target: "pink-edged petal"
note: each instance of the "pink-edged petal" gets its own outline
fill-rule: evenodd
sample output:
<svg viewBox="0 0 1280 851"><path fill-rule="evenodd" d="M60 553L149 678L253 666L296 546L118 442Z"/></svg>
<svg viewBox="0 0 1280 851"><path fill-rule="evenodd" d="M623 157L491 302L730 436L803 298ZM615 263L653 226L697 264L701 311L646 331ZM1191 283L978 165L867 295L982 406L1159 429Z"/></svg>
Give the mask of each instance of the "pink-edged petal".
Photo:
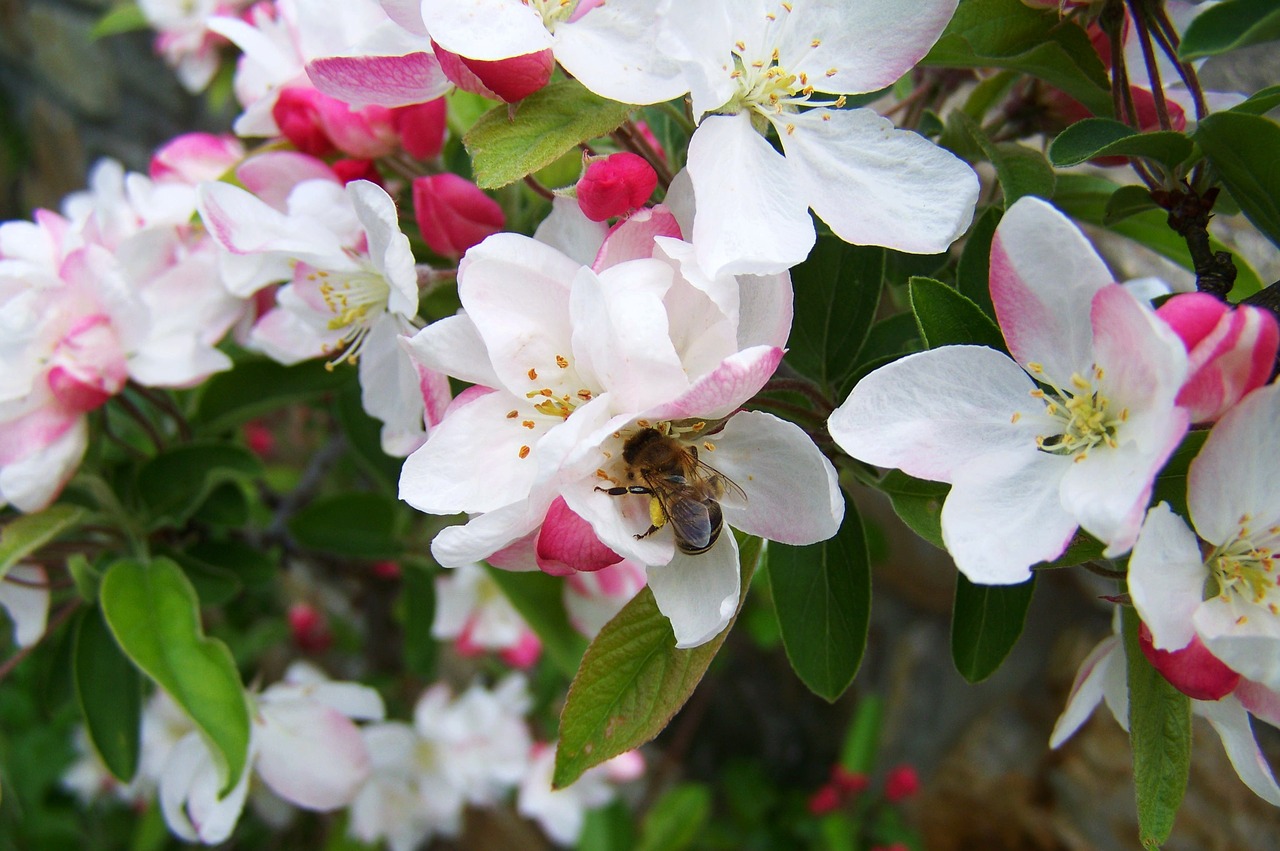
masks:
<svg viewBox="0 0 1280 851"><path fill-rule="evenodd" d="M642 208L610 229L596 256L590 265L597 273L612 266L629 260L650 258L654 256L656 238L661 237L681 239L681 229L674 216L667 208L661 206L654 208Z"/></svg>
<svg viewBox="0 0 1280 851"><path fill-rule="evenodd" d="M418 290L414 259L408 238L400 230L395 203L383 188L369 181L359 180L347 183L346 190L367 237L368 251L376 269L380 272L389 285L388 310L408 318L416 315L418 306Z"/></svg>
<svg viewBox="0 0 1280 851"><path fill-rule="evenodd" d="M1280 386L1275 384L1254 390L1223 417L1214 427L1200 452L1191 464L1188 476L1188 505L1195 527L1202 538L1216 545L1225 544L1237 534L1241 517L1251 517L1250 527L1264 528L1280 520L1280 488L1276 484L1274 465L1280 451Z"/></svg>
<svg viewBox="0 0 1280 851"><path fill-rule="evenodd" d="M1189 377L1177 396L1177 403L1191 411L1193 422L1208 422L1218 419L1247 393L1266 383L1274 364L1280 335L1275 318L1266 310L1242 305L1220 322L1190 350Z"/></svg>
<svg viewBox="0 0 1280 851"><path fill-rule="evenodd" d="M311 180L326 180L336 184L341 183L331 167L320 159L296 151L266 151L249 158L236 168L236 177L247 190L273 208L282 211L286 209L288 196L298 184Z"/></svg>
<svg viewBox="0 0 1280 851"><path fill-rule="evenodd" d="M260 722L256 730L260 747L256 767L257 772L272 790L286 800L307 810L332 810L350 803L370 772L369 756L358 728L346 716L334 709L303 700L266 703L259 707Z"/></svg>
<svg viewBox="0 0 1280 851"><path fill-rule="evenodd" d="M412 360L422 366L480 386L493 388L500 386L500 381L493 369L484 342L471 319L464 312L432 323L404 342Z"/></svg>
<svg viewBox="0 0 1280 851"><path fill-rule="evenodd" d="M1228 600L1218 596L1208 600L1196 611L1193 621L1196 631L1210 651L1226 665L1246 678L1272 690L1280 690L1280 618L1273 615L1264 607L1251 605L1234 596Z"/></svg>
<svg viewBox="0 0 1280 851"><path fill-rule="evenodd" d="M1108 285L1094 294L1091 307L1094 359L1103 372L1098 384L1112 405L1123 406L1133 416L1148 412L1157 418L1165 417L1187 375L1187 361L1184 347L1176 334L1147 307L1119 285ZM1145 429L1130 420L1120 440L1136 439L1150 449L1164 441L1159 427L1148 438Z"/></svg>
<svg viewBox="0 0 1280 851"><path fill-rule="evenodd" d="M489 555L486 559L489 564L500 569L515 572L532 572L540 569L537 560L536 547L540 529L535 528L532 532L506 545Z"/></svg>
<svg viewBox="0 0 1280 851"><path fill-rule="evenodd" d="M434 41L449 51L470 59L497 60L531 53L552 47L552 38L535 9L516 0L474 0L461 4L453 0L422 0L422 16Z"/></svg>
<svg viewBox="0 0 1280 851"><path fill-rule="evenodd" d="M1122 652L1119 636L1112 635L1103 640L1088 654L1078 670L1069 693L1067 704L1055 724L1049 742L1051 748L1057 749L1081 727L1104 697L1108 669L1116 664Z"/></svg>
<svg viewBox="0 0 1280 851"><path fill-rule="evenodd" d="M781 64L793 73L805 72L819 91L835 93L856 93L871 92L889 85L913 67L935 43L954 13L957 0L927 0L906 4L886 0L852 3L841 0L809 0L790 13L778 45Z"/></svg>
<svg viewBox="0 0 1280 851"><path fill-rule="evenodd" d="M338 333L318 330L315 323L297 311L277 307L264 314L253 327L247 342L248 347L262 352L278 363L289 365L320 356L333 349L341 338ZM279 296L284 297L288 291L283 289Z"/></svg>
<svg viewBox="0 0 1280 851"><path fill-rule="evenodd" d="M678 648L696 647L709 641L722 632L736 613L740 591L740 573L737 542L727 530L707 552L695 556L677 552L670 562L663 566L651 565L647 568L648 583L659 609L671 622Z"/></svg>
<svg viewBox="0 0 1280 851"><path fill-rule="evenodd" d="M915 132L898 129L872 109L819 109L796 115L781 115L773 118L798 184L794 190L841 239L854 244L879 245L910 253L931 254L943 252L966 230L971 222L979 188L977 176L969 165Z"/></svg>
<svg viewBox="0 0 1280 851"><path fill-rule="evenodd" d="M1100 445L1075 458L1062 476L1059 494L1063 506L1085 530L1107 544L1106 555L1112 557L1126 553L1136 541L1151 495L1156 475L1179 444L1189 425L1189 415L1184 409L1172 408L1163 421L1156 416L1147 417L1146 427L1138 440L1121 434L1122 443L1116 448ZM1138 430L1139 424L1132 420L1126 425L1126 433Z"/></svg>
<svg viewBox="0 0 1280 851"><path fill-rule="evenodd" d="M1184 521L1171 511L1167 503L1162 502L1149 511L1129 560L1128 573L1128 588L1138 613L1151 631L1153 647L1162 650L1177 650L1187 646L1195 635L1192 617L1202 601L1207 572L1201 559L1197 538Z"/></svg>
<svg viewBox="0 0 1280 851"><path fill-rule="evenodd" d="M834 468L805 432L794 424L765 413L744 411L733 416L719 433L707 437L699 456L702 461L733 481L747 494L747 504L739 508L726 501L722 507L725 524L750 534L792 545L805 545L828 539L838 531L844 515L844 504Z"/></svg>
<svg viewBox="0 0 1280 851"><path fill-rule="evenodd" d="M1086 376L1094 361L1090 307L1094 293L1114 281L1105 264L1079 229L1046 201L1027 195L1009 207L996 230L990 256L990 289L998 320L1011 354L1022 364L1040 363L1049 377L1064 384L1074 372Z"/></svg>
<svg viewBox="0 0 1280 851"><path fill-rule="evenodd" d="M49 607L50 593L46 572L42 566L18 564L12 567L0 582L0 607L5 610L13 626L13 642L20 647L29 647L37 643L44 635Z"/></svg>
<svg viewBox="0 0 1280 851"><path fill-rule="evenodd" d="M773 374L784 353L782 349L768 346L755 346L725 358L715 370L699 379L683 394L671 402L662 404L646 412L645 418L655 421L694 418L716 419L727 416L757 393Z"/></svg>
<svg viewBox="0 0 1280 851"><path fill-rule="evenodd" d="M795 266L806 258L817 237L808 214L808 202L794 191L801 178L795 164L775 150L751 125L750 117L744 113L733 115L713 115L703 120L689 142L688 169L697 202L692 237L702 267L711 278L726 274L773 274Z"/></svg>
<svg viewBox="0 0 1280 851"><path fill-rule="evenodd" d="M1246 680L1242 680L1234 694L1248 712L1274 727L1280 728L1280 692L1268 689L1260 684Z"/></svg>
<svg viewBox="0 0 1280 851"><path fill-rule="evenodd" d="M412 330L400 326L391 315L373 323L362 345L358 367L362 406L366 412L381 422L380 443L384 452L394 457L405 457L421 446L426 436L426 421L419 373L400 343L402 330Z"/></svg>
<svg viewBox="0 0 1280 851"><path fill-rule="evenodd" d="M1004 354L982 346L945 346L899 359L867 375L855 387L848 399L833 413L827 425L838 445L855 458L882 467L897 467L916 477L948 482L958 470L986 453L1004 451L1037 454L1035 436L1052 433L1053 424L1043 413L1043 405L1029 395L1035 385L1026 373Z"/></svg>
<svg viewBox="0 0 1280 851"><path fill-rule="evenodd" d="M210 234L223 247L236 255L271 251L284 252L300 257L326 256L336 252L332 233L299 228L298 222L241 189L224 183L204 183L198 188L199 208L201 217ZM236 295L249 295L242 292Z"/></svg>
<svg viewBox="0 0 1280 851"><path fill-rule="evenodd" d="M525 429L520 418L507 418L513 401L503 393L491 393L453 411L434 428L427 442L407 458L402 469L399 487L400 498L421 511L438 514L487 512L528 497L537 470L537 461L532 449L547 428L544 417L542 428Z"/></svg>
<svg viewBox="0 0 1280 851"><path fill-rule="evenodd" d="M545 513L545 506L540 514L535 506L525 503L515 503L472 517L463 525L449 526L437 533L431 544L432 555L443 567L458 567L488 558L526 536L537 527Z"/></svg>
<svg viewBox="0 0 1280 851"><path fill-rule="evenodd" d="M1250 790L1272 805L1280 806L1280 788L1277 784L1272 771L1258 745L1251 727L1247 713L1239 701L1230 696L1215 702L1195 702L1194 706L1196 713L1206 718L1218 734L1228 757L1241 780Z"/></svg>
<svg viewBox="0 0 1280 851"><path fill-rule="evenodd" d="M88 445L88 425L85 417L77 417L75 423L64 431L50 443L25 457L3 465L0 469L0 502L5 502L24 512L38 511L48 506L57 496L78 467Z"/></svg>
<svg viewBox="0 0 1280 851"><path fill-rule="evenodd" d="M537 539L536 554L539 567L545 572L555 575L567 575L575 571L593 572L618 563L623 558L601 543L589 523L570 509L563 498L559 496L548 511Z"/></svg>
<svg viewBox="0 0 1280 851"><path fill-rule="evenodd" d="M321 92L356 107L371 105L394 107L423 103L444 95L452 87L433 52L422 51L396 56L339 56L318 58L307 64L307 76Z"/></svg>
<svg viewBox="0 0 1280 851"><path fill-rule="evenodd" d="M186 841L212 845L224 842L235 828L247 797L250 773L248 765L236 784L224 799L216 796L223 785L207 746L194 731L181 739L173 748L166 761L159 780L159 799L166 823L173 832Z"/></svg>
<svg viewBox="0 0 1280 851"><path fill-rule="evenodd" d="M1059 503L1057 483L1070 459L1039 452L1012 451L987 453L956 472L941 513L942 537L959 570L973 582L981 584L1012 584L1030 579L1032 565L1061 556L1077 528L1077 521Z"/></svg>
<svg viewBox="0 0 1280 851"><path fill-rule="evenodd" d="M575 199L567 197L555 197L552 202L552 211L539 225L534 234L534 239L556 249L583 266L591 266L601 251L602 244L610 229L605 222L593 222L583 214Z"/></svg>
<svg viewBox="0 0 1280 851"><path fill-rule="evenodd" d="M646 104L659 103L679 97L689 90L679 65L672 60L659 37L660 15L651 0L610 0L596 6L570 24L558 26L555 33L555 55L558 62L587 88L603 97L623 103Z"/></svg>

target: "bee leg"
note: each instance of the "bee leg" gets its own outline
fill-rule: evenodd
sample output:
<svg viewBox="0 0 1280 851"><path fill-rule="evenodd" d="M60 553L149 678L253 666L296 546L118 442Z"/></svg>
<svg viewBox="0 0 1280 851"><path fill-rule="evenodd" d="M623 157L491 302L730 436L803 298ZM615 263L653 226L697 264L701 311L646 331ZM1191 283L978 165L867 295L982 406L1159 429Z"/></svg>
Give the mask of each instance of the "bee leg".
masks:
<svg viewBox="0 0 1280 851"><path fill-rule="evenodd" d="M641 486L633 486L625 487L620 486L608 488L595 487L595 491L605 493L612 496L620 496L630 494L639 494L652 495L653 491L649 488Z"/></svg>

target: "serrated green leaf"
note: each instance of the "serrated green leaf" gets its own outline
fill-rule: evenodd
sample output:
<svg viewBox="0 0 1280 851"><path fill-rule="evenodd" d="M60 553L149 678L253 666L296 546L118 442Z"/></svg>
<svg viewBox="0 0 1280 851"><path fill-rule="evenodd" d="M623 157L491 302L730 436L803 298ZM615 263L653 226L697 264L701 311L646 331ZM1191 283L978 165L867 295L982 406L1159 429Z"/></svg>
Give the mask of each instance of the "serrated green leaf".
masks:
<svg viewBox="0 0 1280 851"><path fill-rule="evenodd" d="M402 554L404 546L401 536L407 518L402 504L388 496L372 493L349 492L319 498L306 506L291 517L287 524L290 533L300 545L309 549L350 557L374 560L395 558Z"/></svg>
<svg viewBox="0 0 1280 851"><path fill-rule="evenodd" d="M1160 163L1172 171L1191 157L1194 145L1190 137L1182 133L1171 131L1138 132L1123 123L1107 118L1088 118L1074 124L1062 131L1050 145L1048 150L1049 160L1057 167L1073 166L1098 157L1117 156L1141 157Z"/></svg>
<svg viewBox="0 0 1280 851"><path fill-rule="evenodd" d="M69 505L54 505L39 512L18 516L9 521L0 532L0 580L4 577L15 564L38 550L64 532L72 528L84 518L87 512L83 508Z"/></svg>
<svg viewBox="0 0 1280 851"><path fill-rule="evenodd" d="M692 783L681 783L667 790L654 804L644 818L636 851L682 851L692 845L693 841L699 837L710 815L712 799L710 788L704 784Z"/></svg>
<svg viewBox="0 0 1280 851"><path fill-rule="evenodd" d="M587 769L652 740L687 701L732 628L732 621L719 636L696 648L677 650L671 624L658 608L647 586L603 628L588 648L567 695L561 718L553 785L561 789L575 781ZM740 544L741 589L739 608L764 550L762 540L748 537Z"/></svg>
<svg viewBox="0 0 1280 851"><path fill-rule="evenodd" d="M1110 225L1136 214L1158 208L1149 191L1146 187L1138 185L1120 186L1110 197L1107 201L1104 216L1104 224Z"/></svg>
<svg viewBox="0 0 1280 851"><path fill-rule="evenodd" d="M1262 115L1280 106L1280 85L1273 85L1262 89L1252 95L1244 101L1231 108L1229 111L1247 113L1257 115Z"/></svg>
<svg viewBox="0 0 1280 851"><path fill-rule="evenodd" d="M786 653L793 669L809 689L829 702L837 699L853 681L864 655L869 625L871 598L870 562L862 523L852 503L847 503L844 521L836 536L826 541L802 547L771 543L768 576Z"/></svg>
<svg viewBox="0 0 1280 851"><path fill-rule="evenodd" d="M148 460L138 471L137 490L148 512L153 528L165 524L179 525L190 517L219 485L229 481L253 479L263 474L262 464L255 454L243 447L210 441L193 443L174 447Z"/></svg>
<svg viewBox="0 0 1280 851"><path fill-rule="evenodd" d="M106 768L122 783L131 782L137 769L139 753L142 706L141 678L137 670L121 651L97 608L91 608L79 613L74 633L73 672L76 695L90 740Z"/></svg>
<svg viewBox="0 0 1280 851"><path fill-rule="evenodd" d="M139 6L134 3L126 3L114 6L95 23L90 33L90 38L96 40L107 36L150 28L150 24Z"/></svg>
<svg viewBox="0 0 1280 851"><path fill-rule="evenodd" d="M1200 122L1195 132L1195 138L1217 174L1245 215L1273 244L1280 246L1280 159L1275 155L1280 149L1280 126L1266 117L1226 111L1210 115Z"/></svg>
<svg viewBox="0 0 1280 851"><path fill-rule="evenodd" d="M634 107L607 100L590 92L575 80L561 80L550 84L522 100L512 116L507 105L497 106L482 116L464 136L463 141L472 158L476 183L483 189L495 189L509 184L550 164L579 143L605 135L621 125Z"/></svg>
<svg viewBox="0 0 1280 851"><path fill-rule="evenodd" d="M909 286L911 306L925 344L930 349L941 346L967 344L984 345L1005 352L1005 343L998 326L978 305L956 290L936 280L916 277L912 279Z"/></svg>
<svg viewBox="0 0 1280 851"><path fill-rule="evenodd" d="M1139 617L1132 607L1123 607L1123 632L1129 694L1129 723L1140 837L1144 848L1158 848L1169 836L1189 779L1191 744L1191 714L1190 699L1176 689L1148 662L1139 645Z"/></svg>
<svg viewBox="0 0 1280 851"><path fill-rule="evenodd" d="M166 691L203 733L218 766L223 795L231 789L245 770L250 733L249 712L244 690L230 652L222 642L205 636L201 627L196 593L180 568L167 558L156 558L148 564L128 559L115 562L106 572L102 580L100 598L103 615L119 646L134 664Z"/></svg>
<svg viewBox="0 0 1280 851"><path fill-rule="evenodd" d="M1019 0L968 0L960 5L944 33L920 64L926 66L1009 69L1036 76L1069 94L1096 115L1111 115L1112 109L1108 77L1084 30L1072 21L1061 19L1056 9L1031 9Z"/></svg>
<svg viewBox="0 0 1280 851"><path fill-rule="evenodd" d="M1273 0L1229 0L1205 9L1188 24L1178 49L1179 57L1185 60L1220 54L1239 47L1280 39L1280 9Z"/></svg>
<svg viewBox="0 0 1280 851"><path fill-rule="evenodd" d="M852 246L832 237L821 237L804 263L792 270L794 297L794 319L788 342L787 361L800 373L818 382L829 392L834 393L852 370L874 320L880 297L885 265L885 252L881 248Z"/></svg>
<svg viewBox="0 0 1280 851"><path fill-rule="evenodd" d="M891 470L881 478L878 487L890 498L893 509L900 519L919 536L940 549L945 549L941 533L940 518L941 508L950 489L950 484L916 479L898 470Z"/></svg>
<svg viewBox="0 0 1280 851"><path fill-rule="evenodd" d="M990 252L995 230L1003 214L1002 210L994 206L989 208L979 216L969 231L964 243L957 269L957 290L981 309L988 317L995 318L995 313L990 294Z"/></svg>
<svg viewBox="0 0 1280 851"><path fill-rule="evenodd" d="M1034 591L1035 577L1018 585L991 586L972 583L962 574L958 574L952 615L951 634L952 658L956 668L967 681L972 683L984 680L997 670L1011 651L1024 628L1027 613Z"/></svg>
<svg viewBox="0 0 1280 851"><path fill-rule="evenodd" d="M356 381L355 370L339 368L329 372L318 360L291 366L284 366L265 359L239 361L232 370L216 374L202 384L191 422L201 434L217 434L289 403L301 401L334 391Z"/></svg>
<svg viewBox="0 0 1280 851"><path fill-rule="evenodd" d="M567 676L573 676L582 662L588 641L571 626L564 604L564 580L538 571L515 572L489 567L489 576L499 585L504 594L538 636L549 659Z"/></svg>

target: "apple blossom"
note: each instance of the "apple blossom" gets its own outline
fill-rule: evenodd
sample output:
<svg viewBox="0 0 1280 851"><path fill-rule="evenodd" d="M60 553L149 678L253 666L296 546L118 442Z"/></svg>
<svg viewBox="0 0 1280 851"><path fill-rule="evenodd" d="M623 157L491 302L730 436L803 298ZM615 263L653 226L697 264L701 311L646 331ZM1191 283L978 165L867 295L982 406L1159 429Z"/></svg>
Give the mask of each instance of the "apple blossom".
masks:
<svg viewBox="0 0 1280 851"><path fill-rule="evenodd" d="M1074 225L1043 200L1025 196L1009 208L996 231L991 254L991 294L1012 358L981 346L946 346L904 357L866 376L829 420L835 442L859 460L952 485L941 512L942 538L958 567L971 581L989 584L1017 583L1029 578L1031 565L1061 556L1079 526L1105 543L1108 557L1125 553L1135 542L1156 475L1188 429L1188 414L1174 403L1186 374L1186 355L1180 340L1148 307L1112 280L1106 267Z"/></svg>
<svg viewBox="0 0 1280 851"><path fill-rule="evenodd" d="M1280 587L1275 554L1280 545L1280 496L1272 472L1280 445L1275 427L1280 418L1280 385L1271 385L1251 392L1215 425L1188 473L1188 506L1195 533L1164 502L1149 511L1129 563L1129 589L1135 605L1150 629L1156 650L1180 650L1198 637L1209 651L1234 671L1274 691L1280 691ZM1196 534L1213 549L1203 556Z"/></svg>
<svg viewBox="0 0 1280 851"><path fill-rule="evenodd" d="M595 571L575 571L565 579L564 601L566 612L572 626L586 637L593 638L612 617L644 587L646 579L644 566L632 561L624 560Z"/></svg>
<svg viewBox="0 0 1280 851"><path fill-rule="evenodd" d="M415 217L423 239L431 250L445 257L456 258L487 237L502 230L506 221L502 207L470 181L457 175L447 172L414 178L412 185L412 193Z"/></svg>
<svg viewBox="0 0 1280 851"><path fill-rule="evenodd" d="M486 573L483 565L465 565L435 579L436 607L431 632L433 638L456 641L456 649L464 656L491 651L499 652L504 660L513 667L526 668L536 663L541 651L541 643L498 586Z"/></svg>
<svg viewBox="0 0 1280 851"><path fill-rule="evenodd" d="M1192 712L1208 721L1220 738L1229 760L1243 783L1265 801L1280 807L1280 788L1255 738L1250 723L1250 715L1280 728L1280 695L1260 684L1245 680L1230 694L1217 701L1190 700ZM1129 706L1126 659L1121 635L1115 634L1103 639L1082 662L1074 680L1067 703L1051 734L1050 747L1057 749L1080 728L1100 702L1105 702L1115 720L1128 732L1129 726Z"/></svg>
<svg viewBox="0 0 1280 851"><path fill-rule="evenodd" d="M531 764L520 785L516 806L520 814L537 822L553 843L562 847L575 845L581 835L587 811L604 806L616 797L615 785L637 779L644 773L644 760L638 751L628 751L590 769L571 785L557 790L551 786L556 752L554 745L537 744L534 748Z"/></svg>
<svg viewBox="0 0 1280 851"><path fill-rule="evenodd" d="M137 7L156 33L155 49L175 71L180 82L190 93L197 93L205 89L213 78L220 64L220 49L225 43L208 28L208 21L213 17L235 15L251 0L138 0Z"/></svg>
<svg viewBox="0 0 1280 851"><path fill-rule="evenodd" d="M194 132L178 136L158 148L152 156L149 165L149 175L156 183L175 182L193 187L202 182L219 179L244 158L246 152L241 142L233 136Z"/></svg>

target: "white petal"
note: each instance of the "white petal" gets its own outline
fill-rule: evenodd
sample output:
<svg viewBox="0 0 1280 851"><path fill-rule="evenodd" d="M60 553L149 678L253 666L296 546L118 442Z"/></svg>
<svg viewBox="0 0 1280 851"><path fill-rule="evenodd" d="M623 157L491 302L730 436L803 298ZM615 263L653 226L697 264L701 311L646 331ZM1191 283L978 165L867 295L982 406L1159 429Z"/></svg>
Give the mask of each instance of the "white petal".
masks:
<svg viewBox="0 0 1280 851"><path fill-rule="evenodd" d="M432 555L443 567L456 567L482 560L526 535L535 528L545 514L545 506L538 512L536 506L520 502L472 517L466 524L446 527L437 533L431 544Z"/></svg>
<svg viewBox="0 0 1280 851"><path fill-rule="evenodd" d="M401 332L413 330L393 315L387 314L374 322L362 345L358 367L362 405L365 411L382 423L381 445L384 452L394 457L403 457L420 447L426 436L424 403L418 373L404 348L400 346Z"/></svg>
<svg viewBox="0 0 1280 851"><path fill-rule="evenodd" d="M599 251L609 229L605 222L594 222L587 218L573 198L558 196L552 200L552 212L538 226L534 234L535 239L558 250L583 266L591 266Z"/></svg>
<svg viewBox="0 0 1280 851"><path fill-rule="evenodd" d="M699 378L687 391L677 398L644 412L644 418L655 420L698 418L713 420L730 415L759 391L773 374L782 358L783 350L775 347L755 346L726 357L715 369Z"/></svg>
<svg viewBox="0 0 1280 851"><path fill-rule="evenodd" d="M854 244L879 245L910 253L931 254L943 252L966 230L971 222L979 188L977 176L969 165L917 133L894 128L891 122L870 109L816 109L802 114L773 117L789 162L793 162L799 190L793 189L840 238Z"/></svg>
<svg viewBox="0 0 1280 851"><path fill-rule="evenodd" d="M1151 631L1154 647L1163 650L1176 650L1186 647L1195 635L1192 618L1202 601L1207 573L1201 558L1197 539L1183 520L1172 512L1167 503L1162 502L1149 511L1128 563L1128 588L1138 613Z"/></svg>
<svg viewBox="0 0 1280 851"><path fill-rule="evenodd" d="M395 203L383 188L369 181L358 180L348 183L346 187L356 214L368 237L368 251L376 269L383 275L390 287L388 310L408 318L416 315L418 306L418 290L414 259L408 238L400 230Z"/></svg>
<svg viewBox="0 0 1280 851"><path fill-rule="evenodd" d="M422 0L422 16L433 39L445 49L467 58L481 60L498 60L537 52L552 47L552 38L535 9L516 0L471 0L461 3L451 0Z"/></svg>
<svg viewBox="0 0 1280 851"><path fill-rule="evenodd" d="M1049 743L1051 748L1056 749L1075 733L1102 700L1109 667L1116 664L1118 655L1122 653L1119 637L1113 635L1103 640L1092 650L1081 664L1071 688L1067 704L1054 726Z"/></svg>
<svg viewBox="0 0 1280 851"><path fill-rule="evenodd" d="M42 566L18 564L12 567L0 582L0 608L4 609L13 625L14 642L20 647L32 646L41 639L45 632L50 596L47 576Z"/></svg>
<svg viewBox="0 0 1280 851"><path fill-rule="evenodd" d="M1035 387L1029 376L1004 354L982 346L947 346L906 356L870 373L857 384L848 399L833 413L829 421L830 434L846 452L858 459L882 467L897 467L916 477L948 482L959 468L990 452L1005 451L1037 455L1035 436L1051 433L1052 424L1043 413L1043 405L1028 394Z"/></svg>
<svg viewBox="0 0 1280 851"><path fill-rule="evenodd" d="M1206 718L1220 737L1226 753L1242 782L1257 795L1272 805L1280 806L1280 789L1275 780L1273 773L1257 743L1246 712L1239 702L1232 695L1216 702L1194 701L1193 706L1196 712Z"/></svg>
<svg viewBox="0 0 1280 851"><path fill-rule="evenodd" d="M411 357L425 367L482 387L495 388L501 384L490 362L488 352L474 324L464 312L434 322L416 334L405 343Z"/></svg>
<svg viewBox="0 0 1280 851"><path fill-rule="evenodd" d="M800 178L798 169L753 129L749 117L742 113L735 115L714 115L703 120L691 138L688 153L688 171L694 187L696 206L692 240L705 273L714 278L724 274L774 274L804 261L817 238L808 214L808 202L795 191Z"/></svg>
<svg viewBox="0 0 1280 851"><path fill-rule="evenodd" d="M34 512L44 508L55 499L80 464L88 445L88 430L87 417L78 417L74 424L48 445L26 457L0 467L0 503L6 502L25 512Z"/></svg>
<svg viewBox="0 0 1280 851"><path fill-rule="evenodd" d="M175 745L166 762L159 781L159 798L166 823L175 834L188 841L213 845L225 841L236 826L248 792L252 753L241 778L225 798L218 799L217 794L222 784L209 750L197 733L192 732Z"/></svg>
<svg viewBox="0 0 1280 851"><path fill-rule="evenodd" d="M1214 427L1200 452L1191 464L1188 480L1188 505L1196 529L1203 538L1218 546L1236 535L1240 518L1248 514L1252 519L1250 526L1264 528L1280 520L1280 488L1276 484L1274 464L1280 453L1280 385L1273 384L1253 391L1224 416Z"/></svg>
<svg viewBox="0 0 1280 851"><path fill-rule="evenodd" d="M671 100L685 94L689 88L679 65L670 59L659 37L660 16L652 0L611 0L601 4L573 23L558 25L555 34L555 57L565 70L590 90L603 97L623 103L650 104Z"/></svg>
<svg viewBox="0 0 1280 851"><path fill-rule="evenodd" d="M725 531L714 546L704 554L690 555L678 552L667 565L661 566L650 565L647 570L648 582L660 611L671 621L678 648L691 648L706 643L722 632L736 613L740 590L740 579L737 544L732 533Z"/></svg>
<svg viewBox="0 0 1280 851"><path fill-rule="evenodd" d="M259 705L259 714L262 720L257 729L260 745L256 769L265 782L282 798L305 809L330 810L349 804L370 772L369 756L358 728L341 712L305 699Z"/></svg>
<svg viewBox="0 0 1280 851"><path fill-rule="evenodd" d="M739 485L748 496L746 507L723 506L725 524L751 534L792 545L805 545L828 539L838 531L844 515L844 503L833 466L799 426L765 413L745 411L733 416L719 433L708 437L706 443L715 447L714 451L703 449L700 459Z"/></svg>
<svg viewBox="0 0 1280 851"><path fill-rule="evenodd" d="M1235 600L1227 601L1219 596L1206 601L1195 613L1194 622L1196 630L1209 650L1231 669L1273 691L1280 691L1280 617L1273 616L1264 606L1255 606Z"/></svg>

